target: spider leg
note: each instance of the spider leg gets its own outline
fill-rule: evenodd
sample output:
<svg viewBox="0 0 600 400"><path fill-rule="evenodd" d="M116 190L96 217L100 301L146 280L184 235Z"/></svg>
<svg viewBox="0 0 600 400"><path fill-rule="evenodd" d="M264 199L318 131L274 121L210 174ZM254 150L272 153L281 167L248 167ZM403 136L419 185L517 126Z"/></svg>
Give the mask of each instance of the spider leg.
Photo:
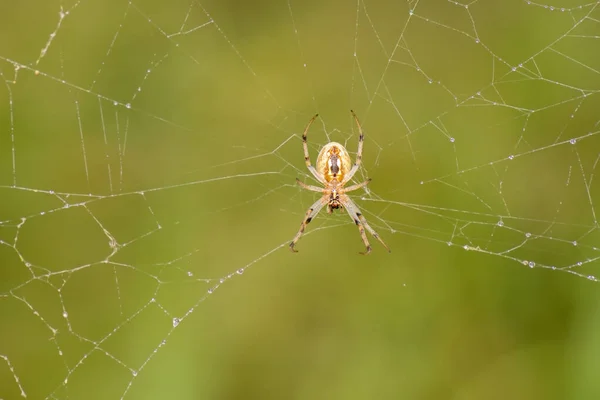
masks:
<svg viewBox="0 0 600 400"><path fill-rule="evenodd" d="M357 212L357 215L360 220L365 227L371 234L374 237L384 246L389 253L391 253L391 250L387 245L381 238L377 232L368 224L365 217L359 212Z"/></svg>
<svg viewBox="0 0 600 400"><path fill-rule="evenodd" d="M366 248L366 252L359 252L359 254L364 255L368 255L371 251L372 249L370 244L365 233L364 225L361 222L357 217L355 213L352 213L347 207L347 210L350 215L353 219L359 230L360 235L363 242Z"/></svg>
<svg viewBox="0 0 600 400"><path fill-rule="evenodd" d="M303 188L307 190L313 191L316 192L323 193L324 188L306 184L298 179L299 178L296 178L297 184Z"/></svg>
<svg viewBox="0 0 600 400"><path fill-rule="evenodd" d="M341 195L340 200L355 223L358 226L361 237L366 247L366 252L360 253L365 255L370 253L371 247L368 241L364 229L368 230L370 234L374 237L390 252L391 252L390 248L386 245L379 235L368 223L365 218L360 212L358 207L349 197L345 195Z"/></svg>
<svg viewBox="0 0 600 400"><path fill-rule="evenodd" d="M310 159L307 142L307 133L314 120L318 117L318 113L311 118L311 119L305 129L302 136L303 143L304 157L306 166L308 169L319 182L325 183L325 180L312 165Z"/></svg>
<svg viewBox="0 0 600 400"><path fill-rule="evenodd" d="M324 195L312 205L307 211L305 217L302 222L299 230L292 241L289 245L291 252L297 252L294 247L297 242L300 238L304 231L306 227L322 208L323 206L327 204L328 200L327 196Z"/></svg>
<svg viewBox="0 0 600 400"><path fill-rule="evenodd" d="M372 179L370 178L367 179L367 180L361 183L349 186L349 187L342 189L345 191L343 192L348 192L356 190L361 188L365 186L370 183Z"/></svg>
<svg viewBox="0 0 600 400"><path fill-rule="evenodd" d="M362 155L363 149L364 135L359 121L356 115L353 110L350 110L354 118L358 128L359 132L359 140L356 160L349 172L346 175L344 179L344 183L348 182L358 170L359 167L362 161Z"/></svg>

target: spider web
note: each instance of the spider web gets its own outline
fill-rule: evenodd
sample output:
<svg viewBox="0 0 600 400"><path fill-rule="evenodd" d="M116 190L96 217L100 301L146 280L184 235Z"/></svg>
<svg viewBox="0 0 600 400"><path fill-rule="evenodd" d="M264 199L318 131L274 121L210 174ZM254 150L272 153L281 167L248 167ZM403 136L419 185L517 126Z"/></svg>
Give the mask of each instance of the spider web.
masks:
<svg viewBox="0 0 600 400"><path fill-rule="evenodd" d="M236 342L245 311L234 311L250 298L248 320L261 321L265 305L254 298L256 292L281 287L286 275L317 267L309 279L331 267L336 277L361 271L360 283L376 270L436 267L457 273L469 263L485 270L501 269L516 275L513 264L537 280L546 268L562 278L598 281L600 266L597 174L600 150L600 3L587 1L432 1L384 2L362 1L317 3L278 1L251 5L233 2L76 1L37 1L6 4L1 15L0 84L0 319L0 398L176 398L218 397L211 371L232 367L214 362ZM354 223L343 213L321 214L310 224L294 256L286 248L314 197L294 185L296 176L315 185L303 162L301 133L313 113L321 113L308 135L313 163L320 147L331 140L341 142L355 155L358 133L348 110L355 109L366 134L363 165L354 182L373 178L371 185L353 196L367 219L393 250L391 256L373 239L373 253L366 259L355 254L363 249ZM410 278L395 271L394 291L410 285ZM227 345L200 349L195 342ZM192 359L209 360L200 369Z"/></svg>

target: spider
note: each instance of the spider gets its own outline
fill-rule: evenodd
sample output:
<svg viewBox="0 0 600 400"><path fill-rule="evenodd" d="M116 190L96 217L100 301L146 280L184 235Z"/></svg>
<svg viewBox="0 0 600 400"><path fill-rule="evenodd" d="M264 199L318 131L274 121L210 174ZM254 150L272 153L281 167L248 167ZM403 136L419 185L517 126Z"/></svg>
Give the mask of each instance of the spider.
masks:
<svg viewBox="0 0 600 400"><path fill-rule="evenodd" d="M360 122L352 109L351 112L359 129L359 141L356 162L352 164L349 154L342 144L331 142L325 145L319 153L316 163L316 168L312 166L309 155L307 143L307 133L311 125L319 115L317 114L311 118L302 135L305 162L308 169L312 174L324 187L309 185L296 178L298 184L304 189L324 194L307 211L299 230L289 245L291 251L296 252L295 245L303 233L306 227L325 205L327 205L327 212L331 213L336 209L345 208L348 213L358 228L363 242L366 248L365 252L359 253L365 255L371 253L371 246L365 233L365 228L390 252L389 248L374 229L369 225L357 206L345 193L359 189L367 185L371 180L370 178L363 182L346 187L344 187L356 173L361 163L364 137Z"/></svg>

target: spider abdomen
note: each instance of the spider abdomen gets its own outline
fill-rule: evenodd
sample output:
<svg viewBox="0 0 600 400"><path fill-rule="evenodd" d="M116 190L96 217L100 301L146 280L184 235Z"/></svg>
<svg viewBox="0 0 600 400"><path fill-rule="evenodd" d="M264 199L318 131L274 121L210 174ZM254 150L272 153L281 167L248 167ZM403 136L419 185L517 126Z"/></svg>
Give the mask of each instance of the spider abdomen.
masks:
<svg viewBox="0 0 600 400"><path fill-rule="evenodd" d="M322 148L317 158L316 164L316 168L323 176L328 183L335 179L339 182L343 181L345 176L352 167L352 163L348 152L341 143L334 142L330 142Z"/></svg>

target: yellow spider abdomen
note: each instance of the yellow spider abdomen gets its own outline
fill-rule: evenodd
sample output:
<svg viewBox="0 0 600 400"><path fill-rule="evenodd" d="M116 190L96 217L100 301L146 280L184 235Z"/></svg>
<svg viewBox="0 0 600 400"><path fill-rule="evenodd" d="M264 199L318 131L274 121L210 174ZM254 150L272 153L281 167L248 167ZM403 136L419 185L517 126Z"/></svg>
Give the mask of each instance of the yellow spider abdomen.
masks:
<svg viewBox="0 0 600 400"><path fill-rule="evenodd" d="M327 182L330 182L335 179L339 182L343 181L344 177L350 170L352 166L350 157L344 146L336 142L330 142L323 147L317 157L316 166L317 171L321 173Z"/></svg>

